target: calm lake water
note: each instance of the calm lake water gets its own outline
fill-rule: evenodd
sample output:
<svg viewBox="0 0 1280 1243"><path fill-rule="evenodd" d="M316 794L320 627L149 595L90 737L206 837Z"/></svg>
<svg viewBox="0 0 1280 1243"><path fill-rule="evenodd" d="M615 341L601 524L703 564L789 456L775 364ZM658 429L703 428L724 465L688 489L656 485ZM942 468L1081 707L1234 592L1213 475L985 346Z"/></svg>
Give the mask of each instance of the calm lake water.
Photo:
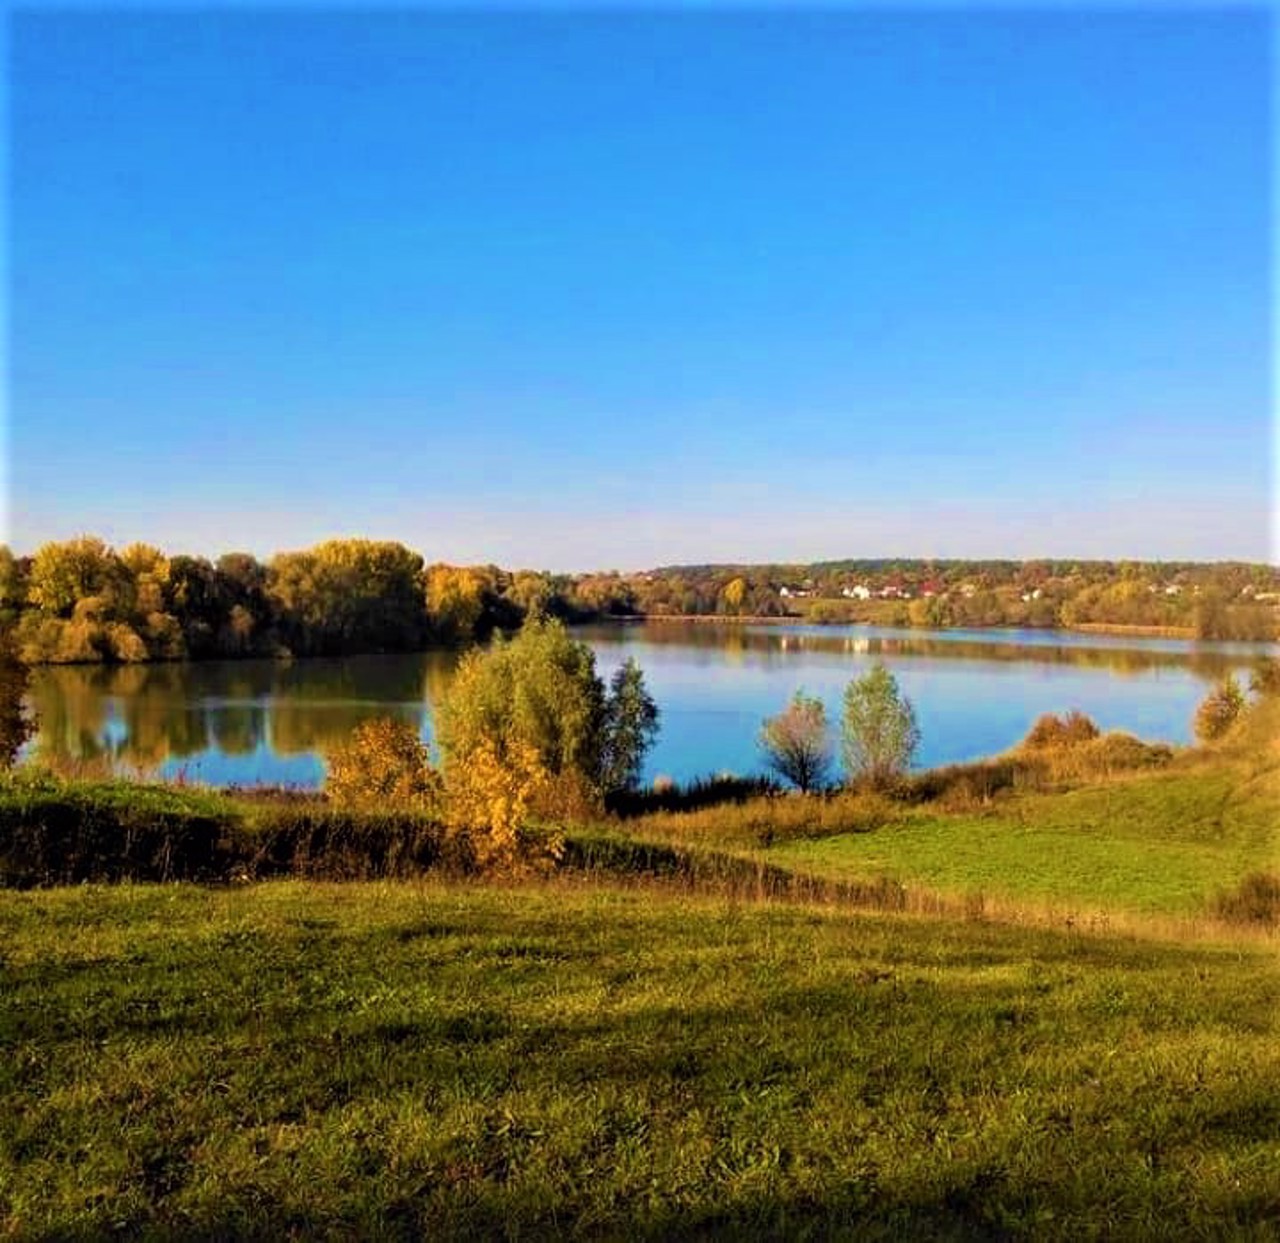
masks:
<svg viewBox="0 0 1280 1243"><path fill-rule="evenodd" d="M599 671L607 679L628 656L637 658L662 712L661 731L645 769L647 780L661 773L679 780L721 771L745 774L761 770L756 738L763 718L780 710L798 687L825 700L831 719L839 721L843 688L879 658L889 666L916 707L922 734L921 767L972 759L1005 749L1022 737L1039 713L1079 708L1107 729L1124 729L1147 739L1187 743L1193 711L1213 681L1228 671L1244 671L1259 653L1277 653L1276 645L1210 644L1038 631L908 631L869 627L755 626L662 623L589 627L576 632L596 650ZM288 662L248 661L121 667L47 667L34 671L32 693L41 728L34 746L55 757L217 785L284 784L310 788L323 781L325 751L365 719L391 714L415 723L429 740L431 707L448 684L457 656L447 651L422 654Z"/></svg>

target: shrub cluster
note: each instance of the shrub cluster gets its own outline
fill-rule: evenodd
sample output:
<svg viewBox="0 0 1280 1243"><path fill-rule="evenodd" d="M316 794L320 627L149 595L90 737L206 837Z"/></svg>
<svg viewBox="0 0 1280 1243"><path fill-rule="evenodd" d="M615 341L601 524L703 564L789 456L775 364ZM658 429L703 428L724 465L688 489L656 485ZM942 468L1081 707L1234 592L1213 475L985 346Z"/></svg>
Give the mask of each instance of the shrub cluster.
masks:
<svg viewBox="0 0 1280 1243"><path fill-rule="evenodd" d="M336 805L353 809L378 810L394 809L432 812L438 809L441 792L440 779L431 766L427 749L413 726L387 718L379 718L359 724L345 743L331 750L327 756L326 793Z"/></svg>
<svg viewBox="0 0 1280 1243"><path fill-rule="evenodd" d="M1219 895L1214 905L1215 912L1219 918L1235 923L1280 926L1280 875L1272 873L1254 873L1246 876L1235 890Z"/></svg>
<svg viewBox="0 0 1280 1243"><path fill-rule="evenodd" d="M534 619L512 641L501 640L467 654L435 714L443 769L437 771L414 727L388 718L366 723L329 756L326 792L336 806L359 810L382 809L416 812L442 821L479 866L496 870L529 858L540 840L542 854L556 856L561 846L558 832L534 833L529 826L532 820L581 821L599 816L606 794L622 795L637 788L643 756L656 731L658 713L634 661L624 663L607 689L596 673L594 653L555 620Z"/></svg>
<svg viewBox="0 0 1280 1243"><path fill-rule="evenodd" d="M1044 714L1037 719L1023 741L1023 747L1032 750L1040 750L1074 746L1091 741L1099 737L1100 731L1095 722L1082 712L1074 709L1062 715Z"/></svg>
<svg viewBox="0 0 1280 1243"><path fill-rule="evenodd" d="M7 780L0 789L0 886L19 888L89 882L150 881L221 882L292 875L320 879L371 879L410 876L436 866L467 872L483 865L466 839L452 833L443 822L404 812L357 812L331 807L319 800L243 801L209 794L122 783L80 784Z"/></svg>
<svg viewBox="0 0 1280 1243"><path fill-rule="evenodd" d="M239 861L233 816L209 803L163 790L112 786L71 786L52 781L35 783L7 780L0 796L0 886L15 887L74 884L89 881L227 880Z"/></svg>
<svg viewBox="0 0 1280 1243"><path fill-rule="evenodd" d="M1212 742L1224 737L1240 716L1245 706L1244 695L1234 676L1227 675L1205 698L1198 707L1194 719L1195 736L1202 742Z"/></svg>
<svg viewBox="0 0 1280 1243"><path fill-rule="evenodd" d="M1161 767L1171 762L1175 751L1166 744L1148 743L1120 731L1088 736L1093 723L1076 712L1063 717L1042 716L1032 731L1041 737L1076 736L1078 741L1067 743L1039 742L1038 746L1025 742L1006 756L937 768L900 780L891 792L906 802L941 802L954 808L983 804L1008 791L1045 789L1059 782L1105 777L1122 772Z"/></svg>
<svg viewBox="0 0 1280 1243"><path fill-rule="evenodd" d="M644 837L713 846L742 845L766 848L783 842L869 832L903 816L903 809L884 793L865 788L856 791L842 788L805 798L766 796L750 797L702 807L651 810L628 824L627 828Z"/></svg>
<svg viewBox="0 0 1280 1243"><path fill-rule="evenodd" d="M937 768L900 780L892 793L903 802L914 803L940 801L959 806L988 802L998 794L1018 788L1039 786L1044 774L1044 767L1037 763L1013 757L994 759Z"/></svg>
<svg viewBox="0 0 1280 1243"><path fill-rule="evenodd" d="M1255 694L1262 697L1274 695L1280 692L1280 658L1265 657L1258 660L1251 672L1250 679L1250 690Z"/></svg>

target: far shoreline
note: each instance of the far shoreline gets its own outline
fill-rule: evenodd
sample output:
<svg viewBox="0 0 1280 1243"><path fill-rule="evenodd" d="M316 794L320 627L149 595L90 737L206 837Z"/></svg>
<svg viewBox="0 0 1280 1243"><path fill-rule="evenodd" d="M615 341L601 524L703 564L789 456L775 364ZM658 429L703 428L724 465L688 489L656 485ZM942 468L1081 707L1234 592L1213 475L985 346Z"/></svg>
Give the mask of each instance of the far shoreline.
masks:
<svg viewBox="0 0 1280 1243"><path fill-rule="evenodd" d="M799 615L776 616L697 614L614 614L586 624L616 623L635 624L663 623L789 625L808 625L826 627L871 626L921 634L945 634L956 630L1065 632L1098 634L1120 637L1164 638L1212 643L1220 640L1198 640L1194 627L1184 627L1098 623L1059 624L1052 626L1008 625L973 625L950 627L897 625L865 619L831 620L812 619Z"/></svg>

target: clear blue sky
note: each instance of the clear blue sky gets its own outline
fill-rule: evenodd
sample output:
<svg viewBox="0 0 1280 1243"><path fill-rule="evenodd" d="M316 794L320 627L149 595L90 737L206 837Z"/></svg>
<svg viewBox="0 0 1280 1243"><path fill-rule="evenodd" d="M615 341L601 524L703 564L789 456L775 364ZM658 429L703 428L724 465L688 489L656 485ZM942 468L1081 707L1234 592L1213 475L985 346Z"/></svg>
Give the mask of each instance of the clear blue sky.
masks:
<svg viewBox="0 0 1280 1243"><path fill-rule="evenodd" d="M84 531L191 551L275 551L339 533L399 538L433 559L571 568L880 555L1280 557L1271 544L1271 33L1264 11L1096 12L1092 11L506 13L258 11L18 13L9 24L10 539L19 550Z"/></svg>

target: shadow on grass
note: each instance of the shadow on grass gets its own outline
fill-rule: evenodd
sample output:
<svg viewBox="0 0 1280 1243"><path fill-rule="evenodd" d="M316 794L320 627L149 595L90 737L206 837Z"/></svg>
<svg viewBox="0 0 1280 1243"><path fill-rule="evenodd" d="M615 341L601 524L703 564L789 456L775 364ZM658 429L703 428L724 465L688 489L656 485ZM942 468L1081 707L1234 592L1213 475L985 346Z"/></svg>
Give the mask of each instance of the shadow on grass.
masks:
<svg viewBox="0 0 1280 1243"><path fill-rule="evenodd" d="M607 810L624 819L660 812L679 812L694 811L727 804L740 804L753 799L780 793L782 788L778 783L763 777L710 776L696 779L682 785L676 783L642 790L613 792L607 798Z"/></svg>
<svg viewBox="0 0 1280 1243"><path fill-rule="evenodd" d="M52 971L42 962L6 972L7 1042L25 1068L8 1082L19 1103L3 1146L21 1166L61 1160L87 1141L78 1124L118 1151L115 1187L81 1224L51 1221L44 1237L264 1238L696 1238L725 1237L994 1238L1183 1230L1227 1225L1260 1231L1276 1221L1276 1202L1247 1182L1206 1209L1193 1173L1219 1153L1272 1143L1280 1121L1261 1065L1207 1081L1175 1058L1153 1078L1152 1052L1166 1034L1179 1049L1193 999L1197 1023L1226 1037L1274 1024L1274 995L1185 984L1190 974L1219 972L1233 955L1048 932L968 928L948 942L926 925L856 916L821 928L821 963L802 940L815 921L800 911L744 919L729 907L681 923L628 912L623 939L601 960L555 910L473 921L413 916L357 935L245 937L143 947L84 971ZM385 1103L398 1100L424 1121L415 1142L396 1136ZM108 1069L140 1053L148 1106ZM250 1168L220 1156L249 1134L264 1145ZM82 1088L54 1112L41 1103L70 1079ZM1107 988L1077 968L1090 963L1118 974ZM301 1147L272 1148L285 1127ZM765 926L780 950L761 949ZM90 1047L108 1070L82 1061Z"/></svg>

